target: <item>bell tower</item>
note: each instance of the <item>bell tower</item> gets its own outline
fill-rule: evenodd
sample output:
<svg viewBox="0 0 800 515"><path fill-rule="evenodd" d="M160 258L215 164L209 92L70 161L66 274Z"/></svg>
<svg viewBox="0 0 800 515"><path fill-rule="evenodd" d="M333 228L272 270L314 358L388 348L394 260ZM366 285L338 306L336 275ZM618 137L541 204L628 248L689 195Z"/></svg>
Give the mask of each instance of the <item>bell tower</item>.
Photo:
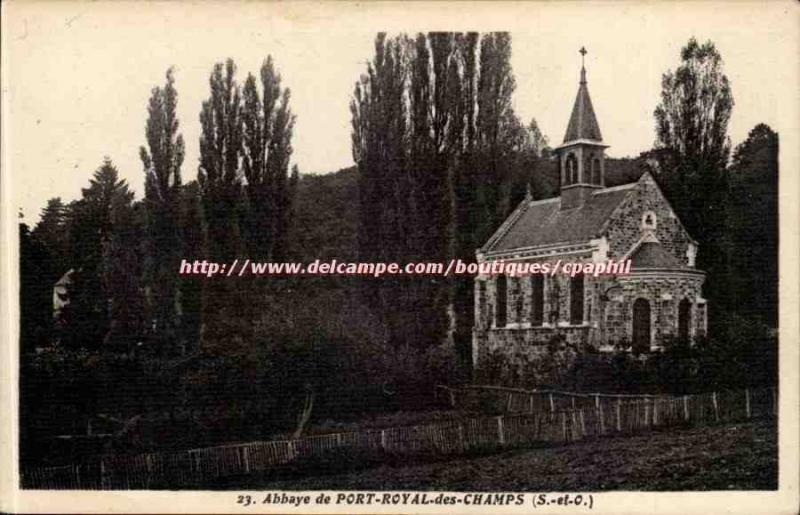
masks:
<svg viewBox="0 0 800 515"><path fill-rule="evenodd" d="M559 162L561 194L561 209L569 209L581 206L594 190L603 188L605 184L604 151L608 146L603 143L599 127L588 91L584 59L587 52L583 46L580 50L582 63L579 87L563 143L555 149Z"/></svg>

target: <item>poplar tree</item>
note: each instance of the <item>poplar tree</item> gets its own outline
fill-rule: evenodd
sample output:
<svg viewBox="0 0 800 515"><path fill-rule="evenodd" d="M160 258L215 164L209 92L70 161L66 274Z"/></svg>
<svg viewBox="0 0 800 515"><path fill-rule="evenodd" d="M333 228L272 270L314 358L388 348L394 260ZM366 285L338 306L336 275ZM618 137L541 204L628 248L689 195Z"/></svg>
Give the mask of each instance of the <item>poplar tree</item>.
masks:
<svg viewBox="0 0 800 515"><path fill-rule="evenodd" d="M712 312L724 308L730 297L726 292L726 285L729 281L728 247L730 243L726 230L727 170L730 148L727 128L734 102L729 82L723 71L723 59L711 40L701 44L693 37L681 51L681 63L675 70L666 72L662 77L661 101L655 110L657 155L660 161L658 180L688 232L701 244L697 260L698 267L708 271L707 296L714 301L710 304Z"/></svg>
<svg viewBox="0 0 800 515"><path fill-rule="evenodd" d="M214 66L210 79L210 96L202 105L200 116L201 129L200 144L200 164L198 170L198 181L202 194L203 212L207 228L208 252L211 259L221 262L232 261L241 250L241 232L240 228L242 176L240 162L243 128L242 124L240 88L235 81L236 67L232 60L228 59L225 64L218 63Z"/></svg>
<svg viewBox="0 0 800 515"><path fill-rule="evenodd" d="M180 321L178 315L181 309L178 303L178 266L184 255L180 232L181 223L180 216L181 167L184 157L184 140L178 131L179 125L176 113L177 99L173 71L171 67L166 73L165 86L153 88L149 102L146 129L147 148L140 146L140 157L144 166L145 180L145 200L147 231L147 260L145 268L145 281L149 294L148 300L150 316L159 336L166 344L175 342Z"/></svg>
<svg viewBox="0 0 800 515"><path fill-rule="evenodd" d="M229 59L224 63L216 63L210 77L210 96L202 105L200 116L201 127L198 178L203 218L205 223L206 255L209 260L230 265L235 259L240 258L245 250L242 227L244 215L242 191L242 174L241 161L243 126L240 88L235 79L236 65ZM238 341L246 340L246 328L250 323L249 317L243 313L243 309L252 305L231 281L227 280L208 281L203 287L202 323L200 336L204 352L214 353L220 351L224 354Z"/></svg>
<svg viewBox="0 0 800 515"><path fill-rule="evenodd" d="M402 261L445 261L454 255L472 261L477 245L483 241L510 209L509 155L519 151L525 130L510 108L514 82L510 64L510 37L506 34L430 33L390 38L381 33L376 38L375 55L355 87L351 103L353 152L359 173L359 251L362 260ZM456 280L455 289L441 278L412 278L367 282L368 301L381 315L395 345L426 346L441 342L454 332L469 334L472 291L465 281Z"/></svg>
<svg viewBox="0 0 800 515"><path fill-rule="evenodd" d="M291 142L295 118L289 106L291 90L281 87L281 77L275 70L271 56L266 58L260 70L261 93L259 93L256 79L252 74L248 75L243 90L242 120L243 124L242 143L242 165L247 184L245 188L247 203L246 235L251 253L255 258L280 260L285 258L288 249L288 232L292 198L289 174L289 164L292 151Z"/></svg>

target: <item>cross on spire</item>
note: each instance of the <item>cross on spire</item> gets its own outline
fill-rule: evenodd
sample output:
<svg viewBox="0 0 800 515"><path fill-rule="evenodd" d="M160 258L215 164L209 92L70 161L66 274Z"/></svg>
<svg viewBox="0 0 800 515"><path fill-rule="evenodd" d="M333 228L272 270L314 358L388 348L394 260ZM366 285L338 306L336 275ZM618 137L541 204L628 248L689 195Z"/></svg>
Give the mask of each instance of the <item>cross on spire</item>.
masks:
<svg viewBox="0 0 800 515"><path fill-rule="evenodd" d="M584 46L582 46L579 51L581 55L581 64L582 62L581 71L581 76L580 83L582 84L586 84L586 75L584 59L586 54L588 53Z"/></svg>

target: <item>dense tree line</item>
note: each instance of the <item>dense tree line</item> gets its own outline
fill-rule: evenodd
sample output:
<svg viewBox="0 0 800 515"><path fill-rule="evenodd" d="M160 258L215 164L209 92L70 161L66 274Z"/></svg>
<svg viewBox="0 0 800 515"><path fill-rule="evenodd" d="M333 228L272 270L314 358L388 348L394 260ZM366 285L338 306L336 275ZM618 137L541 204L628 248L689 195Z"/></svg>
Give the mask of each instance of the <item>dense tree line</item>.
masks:
<svg viewBox="0 0 800 515"><path fill-rule="evenodd" d="M121 376L132 385L156 385L174 403L226 393L228 400L259 398L294 417L297 406L336 413L343 385L389 382L417 386L454 379L456 364L468 369L473 307L472 278L384 278L356 282L339 278L300 278L269 281L210 281L178 276L179 260L210 259L226 262L244 256L260 260L336 258L366 261L473 261L477 250L524 197L545 198L559 193L557 164L535 119L524 125L512 108L511 38L507 33L378 34L372 59L356 83L351 102L353 168L323 177L303 177L291 165L294 122L289 93L270 58L240 84L233 61L215 64L209 76L209 95L200 108L200 154L196 180L184 180L184 144L176 111L178 95L172 70L151 93L141 155L145 195L138 201L109 158L104 159L75 202L50 199L34 229L20 223L21 285L20 293L24 394L30 394L29 415L68 382L77 402L74 414L89 417L115 403L96 404ZM679 345L659 362L667 373L688 359L702 362L709 375L732 385L759 367L708 368L717 363L743 363L777 322L777 134L761 123L732 153L726 129L734 101L715 46L689 41L677 69L664 75L662 100L655 112L657 146L635 158L608 159L607 186L634 181L653 157L658 162L656 178L700 247L698 267L707 270L713 339L692 350ZM57 377L56 388L37 390L36 377ZM148 376L152 361L176 367ZM763 369L774 369L773 354L765 354ZM262 420L265 427L280 418L271 414Z"/></svg>
<svg viewBox="0 0 800 515"><path fill-rule="evenodd" d="M721 54L711 40L701 44L693 37L681 50L679 67L663 75L661 101L654 112L656 124L656 148L649 154L658 161L658 179L686 228L701 246L696 265L708 273L704 294L710 299L710 332L724 332L732 316L747 316L756 324L766 323L773 327L777 325L778 161L778 136L764 124L757 125L742 144L737 147L731 160L731 144L727 132L734 101Z"/></svg>
<svg viewBox="0 0 800 515"><path fill-rule="evenodd" d="M225 262L246 254L259 259L282 259L287 255L292 204L298 176L297 168L289 169L294 116L291 111L289 89L283 87L270 57L260 67L260 89L252 75L248 76L243 89L236 83L234 61L216 64L209 79L210 95L201 108L200 160L197 181L183 182L184 143L176 113L178 98L173 71L168 69L164 85L151 90L145 131L146 146L139 148L144 174L144 199L139 202L110 159L106 157L78 199L66 205L58 198L50 199L33 231L21 225L23 269L23 350L55 344L76 349L131 351L145 345L147 352L161 357L180 356L196 351L206 328L221 324L222 316L213 310L241 296L228 295L212 301L216 290L207 288L197 279L178 275L181 260L211 258ZM53 286L61 278L61 310L53 316Z"/></svg>
<svg viewBox="0 0 800 515"><path fill-rule="evenodd" d="M523 192L531 179L532 161L541 155L545 142L535 123L528 132L513 111L511 101L516 83L510 66L511 40L508 33L427 33L413 37L378 35L375 42L375 55L355 87L352 101L353 155L359 171L359 250L362 261L425 261L442 262L453 256L472 261L476 250L511 210L513 192ZM387 326L393 345L421 349L446 339L458 345L462 359L468 358L469 333L472 323L471 280L445 282L438 278L425 281L396 279L367 282L364 293Z"/></svg>

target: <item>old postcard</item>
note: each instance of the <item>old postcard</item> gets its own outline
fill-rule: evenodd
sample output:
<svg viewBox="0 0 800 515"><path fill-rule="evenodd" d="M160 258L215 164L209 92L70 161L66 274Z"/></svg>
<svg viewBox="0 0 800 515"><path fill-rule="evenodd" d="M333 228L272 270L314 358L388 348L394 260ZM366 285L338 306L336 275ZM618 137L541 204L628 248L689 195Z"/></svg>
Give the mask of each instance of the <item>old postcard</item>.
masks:
<svg viewBox="0 0 800 515"><path fill-rule="evenodd" d="M798 157L800 8L796 2L106 2L13 0L2 4L2 320L0 510L11 513L535 513L795 513L798 505Z"/></svg>

